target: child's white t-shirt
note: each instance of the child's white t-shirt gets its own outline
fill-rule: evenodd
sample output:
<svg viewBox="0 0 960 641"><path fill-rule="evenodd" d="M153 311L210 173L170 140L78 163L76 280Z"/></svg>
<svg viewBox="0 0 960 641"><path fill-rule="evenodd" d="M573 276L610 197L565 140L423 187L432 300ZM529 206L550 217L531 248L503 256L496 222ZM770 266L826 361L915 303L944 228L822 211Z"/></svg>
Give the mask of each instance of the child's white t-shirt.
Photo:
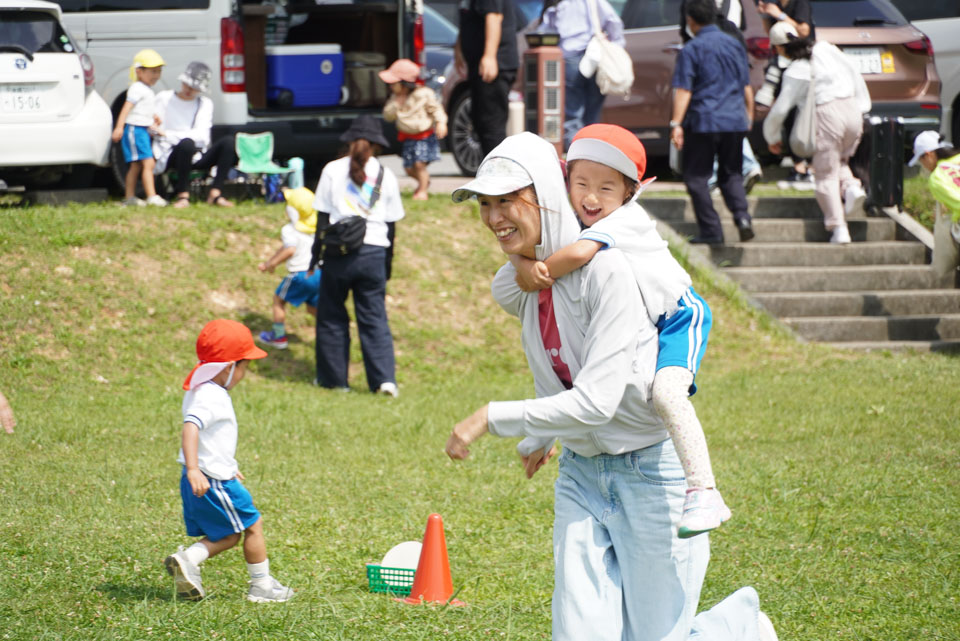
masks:
<svg viewBox="0 0 960 641"><path fill-rule="evenodd" d="M309 267L314 237L296 229L292 223L288 223L282 227L281 232L282 247L295 247L295 252L286 262L287 269L291 273L306 271Z"/></svg>
<svg viewBox="0 0 960 641"><path fill-rule="evenodd" d="M661 315L671 316L678 308L678 302L683 294L692 284L690 277L669 251L668 244L656 230L656 224L636 201L630 201L582 232L579 238L598 242L609 248L616 247L623 251L633 271L651 321L656 324Z"/></svg>
<svg viewBox="0 0 960 641"><path fill-rule="evenodd" d="M198 456L199 467L207 476L220 480L229 480L235 478L239 469L235 456L238 438L238 427L232 401L227 390L214 382L208 381L185 393L182 406L183 422L192 422L199 427ZM178 458L178 462L185 466L184 452L181 446Z"/></svg>
<svg viewBox="0 0 960 641"><path fill-rule="evenodd" d="M154 122L155 107L154 102L155 95L150 87L140 81L136 81L127 89L126 100L134 105L128 115L125 124L147 127L151 126Z"/></svg>

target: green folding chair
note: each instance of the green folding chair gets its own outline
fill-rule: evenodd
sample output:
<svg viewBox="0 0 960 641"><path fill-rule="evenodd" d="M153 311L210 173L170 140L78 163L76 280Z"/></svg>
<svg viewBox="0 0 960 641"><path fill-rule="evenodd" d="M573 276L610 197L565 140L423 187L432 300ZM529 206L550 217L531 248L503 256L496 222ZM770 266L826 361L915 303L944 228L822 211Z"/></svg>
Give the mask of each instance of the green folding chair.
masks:
<svg viewBox="0 0 960 641"><path fill-rule="evenodd" d="M263 186L262 175L267 174L275 175L277 174L288 175L295 168L280 166L273 161L274 138L272 132L254 133L237 132L235 136L235 149L238 160L237 170L253 178L259 188L261 196L263 193Z"/></svg>

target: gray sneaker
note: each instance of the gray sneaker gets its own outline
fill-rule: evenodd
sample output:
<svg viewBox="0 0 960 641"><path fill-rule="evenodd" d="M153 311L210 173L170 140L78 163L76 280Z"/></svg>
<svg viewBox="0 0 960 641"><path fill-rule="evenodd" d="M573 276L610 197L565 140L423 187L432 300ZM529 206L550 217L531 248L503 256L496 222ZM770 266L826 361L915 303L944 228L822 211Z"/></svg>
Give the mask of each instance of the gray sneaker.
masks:
<svg viewBox="0 0 960 641"><path fill-rule="evenodd" d="M188 600L201 600L206 596L201 583L201 577L199 567L188 560L181 547L177 553L166 557L164 564L169 574L173 576L178 596Z"/></svg>
<svg viewBox="0 0 960 641"><path fill-rule="evenodd" d="M286 602L294 596L293 590L280 584L276 579L270 576L270 586L265 588L253 583L251 583L247 596L248 601L261 603L272 602Z"/></svg>

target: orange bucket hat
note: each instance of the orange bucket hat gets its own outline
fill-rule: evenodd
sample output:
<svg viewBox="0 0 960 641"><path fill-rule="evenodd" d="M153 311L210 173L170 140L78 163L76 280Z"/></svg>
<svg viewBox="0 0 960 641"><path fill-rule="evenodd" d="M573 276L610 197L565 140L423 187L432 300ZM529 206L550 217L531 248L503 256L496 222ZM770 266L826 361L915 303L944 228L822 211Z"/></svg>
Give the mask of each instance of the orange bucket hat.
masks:
<svg viewBox="0 0 960 641"><path fill-rule="evenodd" d="M241 360L261 359L267 356L266 352L255 345L250 330L244 325L236 321L224 319L217 319L207 323L201 331L196 342L196 350L199 361L184 381L183 390L191 390L202 383L210 380L231 363Z"/></svg>

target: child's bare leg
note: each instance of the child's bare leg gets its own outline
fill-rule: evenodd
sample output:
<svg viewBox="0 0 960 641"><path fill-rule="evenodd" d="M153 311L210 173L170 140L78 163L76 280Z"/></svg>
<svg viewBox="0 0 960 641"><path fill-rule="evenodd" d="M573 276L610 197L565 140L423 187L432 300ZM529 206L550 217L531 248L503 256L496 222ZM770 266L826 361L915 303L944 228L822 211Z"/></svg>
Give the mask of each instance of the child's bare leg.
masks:
<svg viewBox="0 0 960 641"><path fill-rule="evenodd" d="M407 175L411 177L416 179L417 175L415 166L409 166L404 168Z"/></svg>
<svg viewBox="0 0 960 641"><path fill-rule="evenodd" d="M127 175L125 177L125 199L130 199L135 197L136 191L136 184L142 170L142 163L139 161L133 161L129 163Z"/></svg>
<svg viewBox="0 0 960 641"><path fill-rule="evenodd" d="M141 179L143 184L146 197L149 198L156 195L154 176L155 158L146 158L141 162L142 166L142 172Z"/></svg>
<svg viewBox="0 0 960 641"><path fill-rule="evenodd" d="M413 168L418 184L417 188L412 197L419 200L426 199L428 198L429 174L427 168L426 163L422 162L416 162Z"/></svg>
<svg viewBox="0 0 960 641"><path fill-rule="evenodd" d="M252 564L261 563L267 560L267 555L265 541L262 526L262 518L245 530L243 546L244 556L247 563Z"/></svg>
<svg viewBox="0 0 960 641"><path fill-rule="evenodd" d="M239 533L235 534L232 534L217 541L211 541L209 538L205 537L198 542L202 544L207 548L208 558L212 557L237 545L240 540L241 535Z"/></svg>
<svg viewBox="0 0 960 641"><path fill-rule="evenodd" d="M284 324L286 319L285 306L285 301L274 293L273 299L272 312L273 322L276 324Z"/></svg>

